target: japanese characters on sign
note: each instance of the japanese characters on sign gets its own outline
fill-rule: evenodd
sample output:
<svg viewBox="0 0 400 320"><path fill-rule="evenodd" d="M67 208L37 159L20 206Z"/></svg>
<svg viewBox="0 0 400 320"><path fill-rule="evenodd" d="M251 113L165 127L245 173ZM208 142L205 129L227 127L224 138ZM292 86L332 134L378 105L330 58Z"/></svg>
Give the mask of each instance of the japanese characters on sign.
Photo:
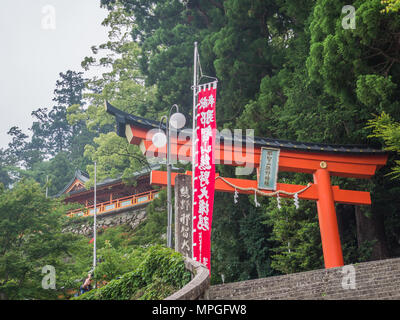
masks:
<svg viewBox="0 0 400 320"><path fill-rule="evenodd" d="M261 157L259 173L258 182L258 188L268 190L276 190L277 179L278 175L279 160L279 156L280 150L271 148L261 148Z"/></svg>
<svg viewBox="0 0 400 320"><path fill-rule="evenodd" d="M184 175L177 175L175 182L175 251L182 253L184 256L192 258L192 196L191 177Z"/></svg>
<svg viewBox="0 0 400 320"><path fill-rule="evenodd" d="M193 213L193 259L202 263L210 270L211 242L211 229L214 198L215 172L215 157L214 153L215 147L216 117L215 111L216 93L217 84L216 82L199 86L197 110L196 144L195 151L195 163Z"/></svg>

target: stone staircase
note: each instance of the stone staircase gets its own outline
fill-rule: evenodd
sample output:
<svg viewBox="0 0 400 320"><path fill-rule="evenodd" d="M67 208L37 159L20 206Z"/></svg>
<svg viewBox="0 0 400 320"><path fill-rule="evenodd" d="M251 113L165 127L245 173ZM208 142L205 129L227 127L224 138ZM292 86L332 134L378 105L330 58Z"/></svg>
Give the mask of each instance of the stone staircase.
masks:
<svg viewBox="0 0 400 320"><path fill-rule="evenodd" d="M209 290L209 299L212 300L362 300L366 299L379 300L400 300L400 258L397 258L356 264L342 267L305 272L245 281L211 286Z"/></svg>

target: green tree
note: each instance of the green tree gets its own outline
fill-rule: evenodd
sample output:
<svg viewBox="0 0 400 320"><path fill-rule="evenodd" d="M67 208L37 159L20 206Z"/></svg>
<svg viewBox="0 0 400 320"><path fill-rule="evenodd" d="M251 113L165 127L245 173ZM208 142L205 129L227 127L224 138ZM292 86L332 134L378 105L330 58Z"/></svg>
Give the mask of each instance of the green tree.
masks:
<svg viewBox="0 0 400 320"><path fill-rule="evenodd" d="M56 275L56 290L42 289L42 280L44 276L41 272L43 267L47 265L53 266L57 272L64 269L68 269L68 264L64 262L64 258L68 258L74 246L76 237L71 234L61 233L62 223L65 216L65 208L56 200L45 197L43 190L38 184L30 180L19 181L11 190L1 190L0 195L0 293L1 299L49 299L56 298L59 293L64 281Z"/></svg>
<svg viewBox="0 0 400 320"><path fill-rule="evenodd" d="M154 108L154 96L156 88L153 86L145 86L145 78L140 70L139 63L139 59L144 53L140 47L131 37L131 33L136 27L136 20L117 3L102 24L110 28L109 39L106 43L96 46L92 46L93 56L85 58L81 65L87 70L94 68L105 68L102 78L95 78L91 79L87 82L88 92L85 96L89 103L88 108L82 113L75 107L69 110L69 119L71 124L80 119L85 120L89 130L95 130L101 133L107 133L113 130L114 119L104 111L104 100L110 101L117 107L126 112L141 116L153 118L157 118ZM99 57L105 50L108 57Z"/></svg>
<svg viewBox="0 0 400 320"><path fill-rule="evenodd" d="M98 258L101 262L96 266L95 275L95 280L99 281L110 281L130 271L134 268L134 264L131 257L132 253L125 250L118 249L113 247L111 241L107 240L106 239L105 246L99 249L97 253Z"/></svg>
<svg viewBox="0 0 400 320"><path fill-rule="evenodd" d="M68 152L60 152L49 160L35 164L32 169L24 174L26 176L32 178L43 186L46 186L48 189L48 195L53 196L59 193L70 181L73 178L76 168L74 165L70 155Z"/></svg>
<svg viewBox="0 0 400 320"><path fill-rule="evenodd" d="M272 268L284 274L296 272L306 271L323 268L323 259L318 220L316 212L316 207L314 203L300 201L300 206L298 211L293 204L293 200L289 199L281 199L281 209L277 209L277 200L272 200L266 210L266 223L273 228L271 239L277 243L273 250L275 254L272 257Z"/></svg>
<svg viewBox="0 0 400 320"><path fill-rule="evenodd" d="M7 171L7 176L3 174L4 184L8 185L24 177L30 177L40 182L44 185L47 181L46 176L53 176L52 188L62 188L77 168L84 169L87 161L83 156L84 146L92 142L93 136L88 133L84 122L77 122L72 125L68 124L66 107L70 102L81 108L83 107L82 95L84 82L82 74L71 71L64 73L60 73L61 80L58 80L54 99L59 105L54 106L50 111L46 108L39 108L31 113L34 119L30 129L32 133L31 138L17 127L12 127L8 132L12 139L7 148L1 152L2 172ZM61 165L63 169L58 169L54 163ZM62 165L60 159L66 159ZM53 195L58 190L52 190Z"/></svg>
<svg viewBox="0 0 400 320"><path fill-rule="evenodd" d="M71 125L80 122L84 122L88 131L93 134L91 141L86 144L85 149L86 169L93 180L94 167L93 161L97 161L99 178L122 176L127 179L134 172L148 165L139 148L127 144L125 139L118 138L115 132L115 119L104 111L104 101L109 101L122 110L133 114L155 119L159 118L154 109L154 95L156 90L155 86L145 86L145 80L139 68L139 58L143 54L138 44L132 40L130 33L136 26L135 20L117 3L110 12L107 18L103 21L103 25L110 27L109 42L92 47L93 56L84 58L82 65L86 70L97 67L107 68L101 78L89 79L87 83L88 92L84 95L88 102L88 106L85 110L74 104L68 108L68 120ZM107 57L98 57L107 49Z"/></svg>
<svg viewBox="0 0 400 320"><path fill-rule="evenodd" d="M43 160L43 156L40 151L36 148L32 142L28 140L29 136L24 133L18 127L14 126L6 133L12 137L12 141L8 144L8 148L4 151L7 158L7 162L16 168L25 169L29 169L37 162Z"/></svg>
<svg viewBox="0 0 400 320"><path fill-rule="evenodd" d="M12 178L10 172L9 172L11 168L10 164L8 162L7 157L6 150L2 149L0 149L0 182L3 186L7 188L11 185L12 181Z"/></svg>
<svg viewBox="0 0 400 320"><path fill-rule="evenodd" d="M369 124L368 128L372 129L372 133L370 137L378 138L384 141L385 145L385 149L389 151L395 152L400 156L400 123L396 121L388 114L383 111L381 115L377 116L373 119L369 120ZM393 168L392 174L394 175L394 178L400 178L400 160L395 160L395 164L396 164Z"/></svg>
<svg viewBox="0 0 400 320"><path fill-rule="evenodd" d="M65 73L60 73L60 80L57 80L53 100L57 103L49 112L47 108L40 108L32 112L32 115L35 119L31 128L32 134L32 144L46 156L53 156L62 151L69 151L75 147L76 137L82 134L82 131L85 129L84 122L76 122L70 125L67 120L67 108L73 105L82 110L84 104L83 99L83 92L85 84L85 80L82 76L83 72L76 72L69 70Z"/></svg>
<svg viewBox="0 0 400 320"><path fill-rule="evenodd" d="M310 41L310 53L307 59L307 68L312 81L322 84L323 93L331 98L340 114L336 113L336 121L329 131L339 134L332 142L345 143L368 143L369 132L366 128L367 121L371 119L373 114L379 114L384 111L399 119L399 106L398 97L400 93L397 83L400 79L400 66L397 56L397 51L399 16L395 14L385 14L381 12L383 6L379 0L357 1L353 4L356 9L356 29L344 29L341 24L342 16L337 17L336 12L345 5L344 1L318 1L315 7L310 25L311 36ZM377 240L372 257L379 258L389 256L385 228L385 219L392 214L381 209L385 205L382 201L386 196L382 192L381 186L386 185L384 193L394 195L395 189L392 183L381 176L385 171L381 171L374 178L375 184L378 180L380 185L376 184L371 187L367 182L362 182L363 187L370 189L376 198L369 218L365 218L365 214L356 216L358 225L373 239ZM372 220L373 228L367 227Z"/></svg>
<svg viewBox="0 0 400 320"><path fill-rule="evenodd" d="M120 138L114 131L107 134L102 134L98 137L93 139L94 145L86 145L84 154L89 159L97 162L97 173L98 181L111 177L115 178L122 176L122 178L127 180L132 177L133 174L141 169L148 169L147 159L142 154L138 146L128 144L125 138ZM89 164L86 168L91 178L88 185L92 185L94 182L94 164Z"/></svg>
<svg viewBox="0 0 400 320"><path fill-rule="evenodd" d="M393 114L394 119L398 119L398 96L399 66L396 55L398 36L398 15L381 13L382 6L380 1L359 1L352 3L356 9L356 29L345 29L342 25L342 9L346 2L322 0L306 5L309 18L299 21L298 25L304 24L304 31L295 28L293 36L289 38L281 52L286 58L284 63L276 75L266 76L261 82L259 94L256 99L247 104L238 122L241 127L248 126L256 129L256 135L304 141L325 142L343 144L366 143L379 144L367 138L370 133L365 127L372 114L379 114L383 111ZM368 218L364 213L356 214L357 210L353 209L352 215L356 215L357 230L361 231L357 238L377 239L372 257L376 259L390 255L386 247L385 232L392 233L385 222L397 209L392 213L384 210L385 203L381 200L391 198L395 201L396 184L383 177L384 169L374 177L372 186L368 181L355 181L336 179L332 182L351 189L360 188L371 191L374 197L372 211ZM344 215L343 207L338 207L337 213L339 217ZM388 165L395 159L391 158Z"/></svg>
<svg viewBox="0 0 400 320"><path fill-rule="evenodd" d="M165 188L158 193L158 197L153 200L146 208L146 220L137 227L132 233L132 237L129 242L129 244L135 247L138 247L150 245L166 245L167 217L167 207L166 209L167 193Z"/></svg>
<svg viewBox="0 0 400 320"><path fill-rule="evenodd" d="M85 83L86 79L83 78L83 72L77 72L69 70L64 73L59 73L60 79L56 81L56 88L54 91L54 95L53 101L55 101L57 106L61 106L67 108L72 105L76 104L83 105L83 91L85 88Z"/></svg>
<svg viewBox="0 0 400 320"><path fill-rule="evenodd" d="M234 205L233 194L217 193L215 195L211 240L212 246L211 279L212 283L231 282L265 277L277 274L277 272L271 268L271 257L273 253L271 249L274 243L269 240L272 228L264 223L263 208L256 208L253 201L254 196L240 196L238 203ZM257 199L264 204L269 200L263 199Z"/></svg>
<svg viewBox="0 0 400 320"><path fill-rule="evenodd" d="M400 1L398 0L382 0L382 2L385 6L385 8L380 12L386 13L393 12L398 12L400 9Z"/></svg>

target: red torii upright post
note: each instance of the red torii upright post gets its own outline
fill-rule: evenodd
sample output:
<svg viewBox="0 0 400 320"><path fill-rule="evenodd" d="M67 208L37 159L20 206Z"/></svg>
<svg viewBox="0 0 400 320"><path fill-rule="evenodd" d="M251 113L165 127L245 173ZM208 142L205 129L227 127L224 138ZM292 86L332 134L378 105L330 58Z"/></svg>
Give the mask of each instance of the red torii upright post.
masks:
<svg viewBox="0 0 400 320"><path fill-rule="evenodd" d="M234 143L226 138L220 143L216 141L215 159L216 163L236 166L244 166L256 168L260 167L261 148L266 147L280 148L279 165L279 171L308 173L313 175L314 184L297 196L302 199L317 201L318 214L325 268L339 267L344 265L335 207L335 203L358 205L371 205L371 200L369 192L346 190L331 185L331 176L337 176L351 178L371 178L379 168L385 165L388 155L384 151L363 146L333 145L307 143L252 137L234 137L240 139L242 143ZM148 156L165 157L167 147L157 148L152 144L152 137L159 127L157 122L128 114L117 109L106 102L106 111L115 116L117 121L117 132L119 136L126 137L129 143L139 145L143 153ZM191 136L191 130L182 131L171 139L171 150L172 158L191 161L191 143L187 138ZM215 190L223 192L236 192L233 186L257 189L257 181L251 180L227 178L217 179L215 185ZM153 171L151 177L151 184L166 185L166 172ZM303 190L305 186L278 183L275 189L293 193ZM242 145L250 138L255 148L248 149ZM241 193L250 194L254 191L244 191L236 190ZM257 190L258 192L273 193L273 191ZM176 174L173 174L172 180L174 184Z"/></svg>

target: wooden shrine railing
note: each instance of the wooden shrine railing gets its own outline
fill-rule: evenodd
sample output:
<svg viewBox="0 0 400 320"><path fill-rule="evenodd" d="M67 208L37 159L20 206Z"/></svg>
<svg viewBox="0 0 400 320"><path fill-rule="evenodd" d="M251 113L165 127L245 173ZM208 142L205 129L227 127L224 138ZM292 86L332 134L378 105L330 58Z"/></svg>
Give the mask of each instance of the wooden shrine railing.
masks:
<svg viewBox="0 0 400 320"><path fill-rule="evenodd" d="M101 203L96 205L97 209L97 214L100 214L113 211L118 209L123 208L131 207L143 204L151 201L158 196L158 191L149 191L144 193L136 194L129 196ZM70 217L78 216L76 217L85 216L92 216L94 213L94 205L87 207L83 209L77 209L69 211L67 215Z"/></svg>

